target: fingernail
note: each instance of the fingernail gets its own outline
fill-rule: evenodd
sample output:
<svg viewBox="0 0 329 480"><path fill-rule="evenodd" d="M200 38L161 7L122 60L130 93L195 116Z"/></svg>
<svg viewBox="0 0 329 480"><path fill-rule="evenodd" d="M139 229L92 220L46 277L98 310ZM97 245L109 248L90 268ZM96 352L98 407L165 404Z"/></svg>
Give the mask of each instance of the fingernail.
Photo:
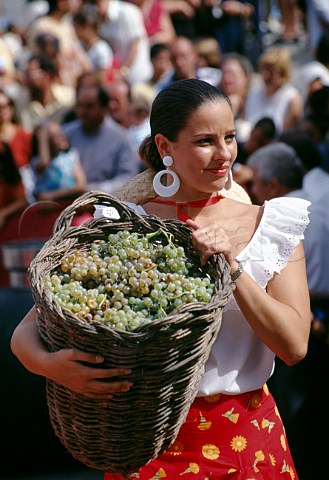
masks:
<svg viewBox="0 0 329 480"><path fill-rule="evenodd" d="M102 356L98 355L95 357L95 361L98 363L102 363L104 360L104 358Z"/></svg>

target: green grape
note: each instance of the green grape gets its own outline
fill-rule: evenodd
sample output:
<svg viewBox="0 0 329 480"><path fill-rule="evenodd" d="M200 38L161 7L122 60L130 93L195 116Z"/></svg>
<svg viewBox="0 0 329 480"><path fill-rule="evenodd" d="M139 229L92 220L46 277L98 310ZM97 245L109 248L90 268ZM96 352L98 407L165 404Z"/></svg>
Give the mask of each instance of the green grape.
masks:
<svg viewBox="0 0 329 480"><path fill-rule="evenodd" d="M124 230L108 235L107 239L96 240L89 245L88 250L72 252L62 258L60 266L45 279L45 287L51 291L61 308L65 308L89 322L95 321L104 323L118 330L132 331L137 327L148 323L157 318L162 318L184 303L199 302L209 302L214 294L214 285L207 275L202 276L200 272L187 257L183 246L176 245L172 234L160 229L155 232L144 234Z"/></svg>

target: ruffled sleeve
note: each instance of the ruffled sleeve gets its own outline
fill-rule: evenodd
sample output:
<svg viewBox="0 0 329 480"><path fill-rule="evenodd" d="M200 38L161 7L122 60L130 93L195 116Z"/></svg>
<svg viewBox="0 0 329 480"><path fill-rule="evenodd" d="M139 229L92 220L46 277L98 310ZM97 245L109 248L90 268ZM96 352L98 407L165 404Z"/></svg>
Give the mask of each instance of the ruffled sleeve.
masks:
<svg viewBox="0 0 329 480"><path fill-rule="evenodd" d="M262 288L265 288L268 282L275 273L280 273L283 268L287 265L289 259L293 254L295 248L304 237L304 232L309 222L309 213L308 209L310 202L304 199L289 197L280 197L265 202L263 215L258 228L253 237L246 248L239 254L238 258L244 266L244 268Z"/></svg>

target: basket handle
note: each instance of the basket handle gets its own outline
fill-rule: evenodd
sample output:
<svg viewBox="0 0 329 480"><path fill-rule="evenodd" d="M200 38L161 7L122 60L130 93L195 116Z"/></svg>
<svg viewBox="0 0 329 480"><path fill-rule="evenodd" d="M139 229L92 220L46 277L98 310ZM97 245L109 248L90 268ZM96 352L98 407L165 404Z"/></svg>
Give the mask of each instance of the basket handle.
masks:
<svg viewBox="0 0 329 480"><path fill-rule="evenodd" d="M72 204L65 208L60 214L55 222L53 230L54 234L62 230L65 230L70 227L74 216L83 207L90 205L96 205L110 206L115 208L119 215L120 219L111 218L111 222L122 222L123 220L127 221L137 217L143 224L144 220L143 217L137 214L134 209L126 205L111 195L101 191L93 190L82 195L71 203Z"/></svg>

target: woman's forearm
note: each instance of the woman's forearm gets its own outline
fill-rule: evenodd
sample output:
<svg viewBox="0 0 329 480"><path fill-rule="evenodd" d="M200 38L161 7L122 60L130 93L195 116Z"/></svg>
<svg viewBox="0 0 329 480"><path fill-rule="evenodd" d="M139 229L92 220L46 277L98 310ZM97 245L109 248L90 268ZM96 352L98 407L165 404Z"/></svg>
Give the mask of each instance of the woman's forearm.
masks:
<svg viewBox="0 0 329 480"><path fill-rule="evenodd" d="M26 369L35 374L44 375L45 373L42 368L43 362L43 357L46 358L49 353L39 334L38 328L35 321L36 317L36 311L35 307L33 307L27 314L22 321L16 328L11 339L11 349L14 354L24 366ZM32 351L34 355L30 355Z"/></svg>
<svg viewBox="0 0 329 480"><path fill-rule="evenodd" d="M285 269L279 274L275 274L273 279L269 283L267 292L258 286L247 273L243 273L236 282L235 298L240 308L251 327L262 341L280 358L289 365L297 364L305 355L307 350L311 316L310 305L307 284L302 273L304 269L304 260L295 254L295 261L290 261Z"/></svg>

